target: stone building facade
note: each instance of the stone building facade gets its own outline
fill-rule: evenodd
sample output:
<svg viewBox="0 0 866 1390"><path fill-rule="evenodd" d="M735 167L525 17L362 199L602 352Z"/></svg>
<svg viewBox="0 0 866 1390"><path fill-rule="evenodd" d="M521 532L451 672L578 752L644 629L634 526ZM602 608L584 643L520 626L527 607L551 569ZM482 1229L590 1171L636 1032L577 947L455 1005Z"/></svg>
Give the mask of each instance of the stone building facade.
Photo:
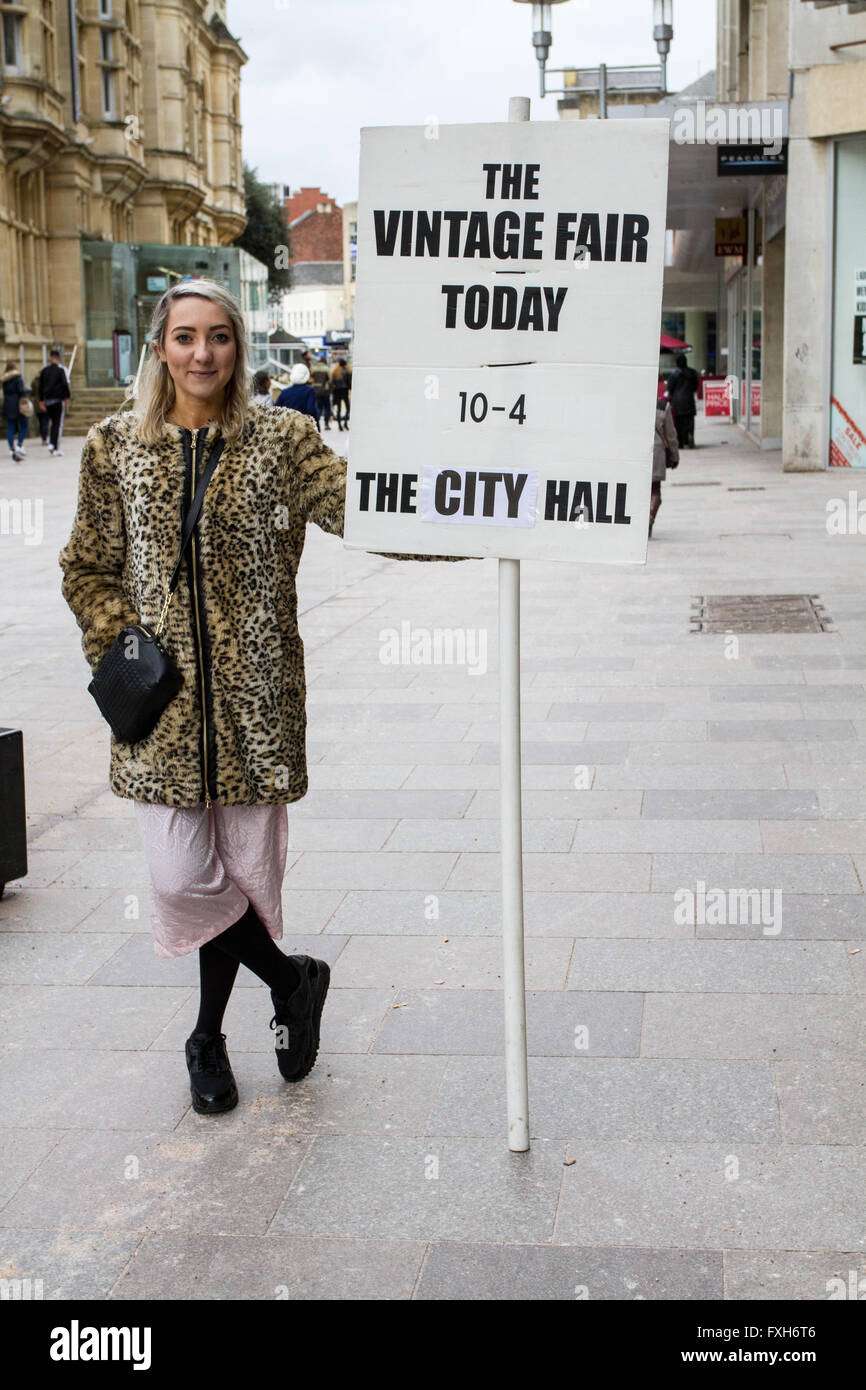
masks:
<svg viewBox="0 0 866 1390"><path fill-rule="evenodd" d="M87 331L81 243L162 243L168 247L228 247L245 227L239 105L240 74L247 55L225 25L224 0L28 0L12 3L0 2L0 355L18 360L23 349L25 374L41 365L45 344L61 343L67 362L75 345L80 349L75 371L84 366Z"/></svg>

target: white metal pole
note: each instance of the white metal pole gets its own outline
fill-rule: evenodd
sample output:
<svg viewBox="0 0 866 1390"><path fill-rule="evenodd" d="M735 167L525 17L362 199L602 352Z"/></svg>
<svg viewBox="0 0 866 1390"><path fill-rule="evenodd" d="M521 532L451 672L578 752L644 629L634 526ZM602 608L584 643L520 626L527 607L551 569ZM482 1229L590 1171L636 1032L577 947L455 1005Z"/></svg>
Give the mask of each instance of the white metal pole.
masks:
<svg viewBox="0 0 866 1390"><path fill-rule="evenodd" d="M504 964L503 977L508 1143L511 1152L526 1152L530 1149L525 990L522 847L520 675L520 561L515 559L498 560L499 587L500 742L501 879ZM511 97L509 104L509 121L529 121L531 101L524 97Z"/></svg>

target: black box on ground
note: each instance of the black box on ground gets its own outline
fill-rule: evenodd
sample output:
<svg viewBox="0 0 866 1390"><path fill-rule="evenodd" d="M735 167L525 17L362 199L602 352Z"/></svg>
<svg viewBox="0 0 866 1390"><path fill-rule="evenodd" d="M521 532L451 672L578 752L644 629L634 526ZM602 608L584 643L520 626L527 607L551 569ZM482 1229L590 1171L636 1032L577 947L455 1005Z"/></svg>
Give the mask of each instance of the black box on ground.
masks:
<svg viewBox="0 0 866 1390"><path fill-rule="evenodd" d="M0 726L0 896L7 882L23 877L27 872L27 853L23 738L20 730Z"/></svg>

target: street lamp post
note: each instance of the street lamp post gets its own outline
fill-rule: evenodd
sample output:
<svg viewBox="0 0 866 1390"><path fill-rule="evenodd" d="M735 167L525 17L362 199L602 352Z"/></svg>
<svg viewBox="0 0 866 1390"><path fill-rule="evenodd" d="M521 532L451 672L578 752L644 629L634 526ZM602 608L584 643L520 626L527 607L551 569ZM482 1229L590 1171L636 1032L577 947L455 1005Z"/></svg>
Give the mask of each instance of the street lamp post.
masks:
<svg viewBox="0 0 866 1390"><path fill-rule="evenodd" d="M672 10L673 0L654 0L654 23L653 36L660 59L662 76L662 89L666 94L667 88L667 59L673 35Z"/></svg>
<svg viewBox="0 0 866 1390"><path fill-rule="evenodd" d="M548 0L544 3L536 3L532 0L515 0L515 3L533 4L533 28L532 41L539 67L539 88L541 97L564 90L559 88L551 89L546 86L546 66L552 44L551 19L551 4L565 3L565 0ZM663 96L667 91L667 59L673 36L673 0L653 0L653 35L660 61L660 85ZM601 119L607 116L608 83L606 65L599 65L599 101ZM629 76L635 70L629 69Z"/></svg>
<svg viewBox="0 0 866 1390"><path fill-rule="evenodd" d="M547 0L543 3L535 3L535 0L515 0L515 3L532 3L532 17L533 29L532 40L539 66L540 96L545 97L545 67L552 43L551 22L551 5L565 3L565 0Z"/></svg>

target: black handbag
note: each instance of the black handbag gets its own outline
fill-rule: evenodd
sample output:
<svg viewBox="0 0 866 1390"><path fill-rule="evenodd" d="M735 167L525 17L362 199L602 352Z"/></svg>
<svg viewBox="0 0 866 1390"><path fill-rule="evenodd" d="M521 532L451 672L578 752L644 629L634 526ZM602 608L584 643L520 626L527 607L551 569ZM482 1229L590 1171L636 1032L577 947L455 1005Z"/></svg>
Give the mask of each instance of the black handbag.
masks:
<svg viewBox="0 0 866 1390"><path fill-rule="evenodd" d="M183 676L158 641L179 577L182 563L200 513L207 487L219 461L225 442L221 435L215 441L192 502L185 518L181 549L169 582L156 630L145 624L124 627L102 660L88 688L118 741L135 744L152 732L164 709L182 686Z"/></svg>

